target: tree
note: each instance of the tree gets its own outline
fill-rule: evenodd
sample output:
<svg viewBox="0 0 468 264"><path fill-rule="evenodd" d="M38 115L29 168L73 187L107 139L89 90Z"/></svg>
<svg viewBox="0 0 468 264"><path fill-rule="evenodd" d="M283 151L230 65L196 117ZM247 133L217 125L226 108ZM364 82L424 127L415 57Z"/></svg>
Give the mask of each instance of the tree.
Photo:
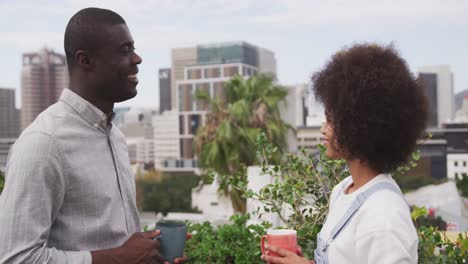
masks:
<svg viewBox="0 0 468 264"><path fill-rule="evenodd" d="M287 94L287 89L274 83L273 77L266 75L258 75L246 79L237 75L225 84L225 98L217 97L212 99L206 91L197 91L196 96L197 100L208 105L210 111L207 115L206 125L198 129L195 140L195 148L201 168L211 168L218 176L220 180L220 187L226 194L230 193L234 210L238 212L245 212L245 200L238 189L230 188L227 179L235 174L241 174L246 178L246 166L258 164L258 157L255 147L256 139L263 131L271 143L279 150L274 158L279 160L287 143L286 134L291 127L280 118L280 104L285 102Z"/></svg>
<svg viewBox="0 0 468 264"><path fill-rule="evenodd" d="M138 178L136 183L137 187L142 196L139 200L139 207L144 211L149 211L157 213L161 212L164 215L170 212L195 212L196 210L192 208L191 197L192 189L197 186L198 176L194 175L182 175L164 176L161 174L154 171L150 171Z"/></svg>

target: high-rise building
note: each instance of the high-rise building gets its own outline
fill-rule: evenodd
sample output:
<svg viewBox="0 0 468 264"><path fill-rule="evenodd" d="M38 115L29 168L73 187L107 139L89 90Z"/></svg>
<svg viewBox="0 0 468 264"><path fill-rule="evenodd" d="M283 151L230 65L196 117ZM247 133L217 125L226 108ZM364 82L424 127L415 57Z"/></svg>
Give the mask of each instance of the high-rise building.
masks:
<svg viewBox="0 0 468 264"><path fill-rule="evenodd" d="M296 85L286 86L288 90L288 94L286 98L286 104L280 104L280 115L283 121L289 125L296 130L297 128L305 126L306 119L307 115L306 94L305 92L306 88L306 84L300 84ZM296 135L296 131L288 130L287 136L288 152L297 152L298 148L298 143Z"/></svg>
<svg viewBox="0 0 468 264"><path fill-rule="evenodd" d="M38 114L57 101L63 89L68 86L68 74L65 56L45 48L38 52L23 54L23 66L21 76L22 102L21 119L21 126L23 130L26 127L36 118Z"/></svg>
<svg viewBox="0 0 468 264"><path fill-rule="evenodd" d="M217 97L221 98L225 97L224 83L236 75L248 77L260 73L270 74L276 76L276 60L273 52L252 45L244 42L236 42L207 45L200 45L192 48L172 49L172 108L179 110L180 154L181 159L191 162L195 159L193 146L194 138L196 131L199 127L204 125L207 112L208 112L208 105L198 101L194 97L197 91L206 92L212 97Z"/></svg>
<svg viewBox="0 0 468 264"><path fill-rule="evenodd" d="M432 66L420 67L418 71L419 72L419 76L423 83L429 103L429 114L428 127L442 127L442 125L454 119L454 98L453 75L448 65L441 65L439 66Z"/></svg>
<svg viewBox="0 0 468 264"><path fill-rule="evenodd" d="M165 111L168 111L172 109L171 100L171 69L169 68L159 69L159 112L162 113Z"/></svg>
<svg viewBox="0 0 468 264"><path fill-rule="evenodd" d="M180 159L179 123L179 115L178 111L166 111L158 115L153 116L154 138L155 167L161 171L183 171L186 166L192 170L194 166L192 164L184 165L185 161Z"/></svg>
<svg viewBox="0 0 468 264"><path fill-rule="evenodd" d="M234 63L242 63L257 68L259 73L267 73L276 75L276 60L273 52L266 49L249 44L245 42L230 42L224 43L200 45L194 47L178 48L172 50L171 80L171 101L172 109L177 109L176 103L177 99L176 97L178 89L177 82L185 79L185 66L216 65ZM203 77L216 78L216 72L212 71ZM237 72L241 75L247 75L247 73ZM195 75L189 79L199 78Z"/></svg>
<svg viewBox="0 0 468 264"><path fill-rule="evenodd" d="M11 89L6 89L0 88L0 138L14 138L18 137L20 130L19 110L15 108L15 90Z"/></svg>

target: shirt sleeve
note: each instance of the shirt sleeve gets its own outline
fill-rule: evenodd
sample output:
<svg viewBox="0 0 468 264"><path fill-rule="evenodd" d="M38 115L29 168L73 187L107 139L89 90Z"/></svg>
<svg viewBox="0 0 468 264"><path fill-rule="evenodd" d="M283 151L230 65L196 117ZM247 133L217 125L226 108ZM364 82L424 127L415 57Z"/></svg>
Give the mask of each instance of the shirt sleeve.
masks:
<svg viewBox="0 0 468 264"><path fill-rule="evenodd" d="M418 241L412 241L410 238L396 230L387 230L383 231L370 232L362 236L356 240L356 246L357 258L363 263L402 264L417 264L417 259Z"/></svg>
<svg viewBox="0 0 468 264"><path fill-rule="evenodd" d="M64 168L60 151L52 136L41 132L31 132L20 137L13 147L9 155L5 176L5 187L0 197L0 239L1 243L0 250L0 263L59 263L86 264L91 263L91 254L87 251L63 251L48 246L48 239L52 225L62 205L67 187L67 180L63 172Z"/></svg>

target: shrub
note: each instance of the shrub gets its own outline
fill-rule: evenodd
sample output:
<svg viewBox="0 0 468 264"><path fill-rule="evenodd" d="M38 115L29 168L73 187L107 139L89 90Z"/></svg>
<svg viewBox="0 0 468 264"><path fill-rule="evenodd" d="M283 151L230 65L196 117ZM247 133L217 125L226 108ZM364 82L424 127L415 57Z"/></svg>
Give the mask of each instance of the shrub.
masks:
<svg viewBox="0 0 468 264"><path fill-rule="evenodd" d="M243 215L237 214L230 218L231 224L221 226L217 228L213 227L210 222L206 222L199 224L189 225L188 229L193 235L191 239L187 242L186 249L187 255L191 262L203 264L220 263L227 264L234 263L238 264L262 263L261 258L260 241L261 237L271 225L265 222L258 225L247 225L250 215Z"/></svg>

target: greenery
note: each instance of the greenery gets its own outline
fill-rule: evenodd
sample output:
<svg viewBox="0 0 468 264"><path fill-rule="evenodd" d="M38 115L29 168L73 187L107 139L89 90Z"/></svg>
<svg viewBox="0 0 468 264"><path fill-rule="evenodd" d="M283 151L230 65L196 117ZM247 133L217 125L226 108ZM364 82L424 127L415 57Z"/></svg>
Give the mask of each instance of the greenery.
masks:
<svg viewBox="0 0 468 264"><path fill-rule="evenodd" d="M187 241L186 250L189 259L194 263L201 263L205 264L216 263L224 263L228 264L233 263L245 264L249 263L263 263L261 260L260 241L261 237L271 225L266 222L258 225L248 225L249 215L236 214L230 218L231 224L214 228L208 221L201 224L189 225L188 229L193 235L191 239Z"/></svg>
<svg viewBox="0 0 468 264"><path fill-rule="evenodd" d="M438 229L439 230L446 230L447 224L440 216L434 217L436 216L432 216L426 215L428 216L424 216L416 220L418 221L415 223L419 226L433 227Z"/></svg>
<svg viewBox="0 0 468 264"><path fill-rule="evenodd" d="M247 188L247 181L240 174L236 174L226 179L230 185L242 191L245 198L252 198L261 201L263 205L257 212L257 217L266 212L275 212L283 221L283 227L296 229L298 233L298 241L306 257L313 258L313 251L316 247L316 236L321 228L328 210L329 197L332 187L349 174L344 168L346 162L338 160L328 160L325 156L325 150L324 146L319 146L320 153L316 155L309 155L302 151L300 155L288 154L278 163L271 163L271 159L278 149L269 143L265 134L261 133L257 137L257 143L259 159L264 173L274 176L275 180L273 184L268 184L257 193ZM206 223L192 226L191 230L195 233L192 241L188 242L187 253L190 259L195 263L263 263L260 259L259 237L265 233L268 223L257 225L247 225L248 216L233 216L232 224L222 226L217 229ZM427 217L427 209L415 207L412 212L412 218L418 224L417 231L420 239L418 252L419 256L419 263L467 263L468 239L466 234L460 235L455 243L450 241L438 228L422 220ZM419 155L414 155L412 160L417 160ZM403 173L406 168L401 168L398 172ZM409 164L405 167L411 168L413 164Z"/></svg>
<svg viewBox="0 0 468 264"><path fill-rule="evenodd" d="M4 176L2 171L0 171L0 194L1 194L4 187L4 185L5 181Z"/></svg>
<svg viewBox="0 0 468 264"><path fill-rule="evenodd" d="M164 216L169 212L193 212L198 211L191 207L191 196L192 190L197 184L199 180L199 177L192 175L181 175L165 176L154 171L150 171L139 177L137 176L137 190L139 207L144 211L151 211L157 213L161 212Z"/></svg>
<svg viewBox="0 0 468 264"><path fill-rule="evenodd" d="M221 189L226 193L230 193L234 210L238 212L245 212L245 200L240 189L230 188L228 179L235 174L245 180L246 176L245 166L258 164L258 158L252 150L258 135L263 132L269 140L279 150L274 154L277 161L281 158L282 151L286 144L286 134L290 127L280 118L280 104L285 102L287 94L287 89L274 83L274 79L270 76L264 75L258 75L247 79L240 76L235 76L225 84L225 96L211 97L207 91L197 90L196 97L199 104L211 110L207 115L206 125L198 129L195 140L195 148L201 167L206 169L210 169L219 176Z"/></svg>
<svg viewBox="0 0 468 264"><path fill-rule="evenodd" d="M468 198L468 175L466 174L462 174L461 180L460 178L456 178L456 183L457 187L460 192L460 194L464 197Z"/></svg>
<svg viewBox="0 0 468 264"><path fill-rule="evenodd" d="M433 226L419 225L417 229L419 239L418 256L418 263L449 264L468 263L468 237L466 232L463 234L459 234L455 243L450 240L447 236L436 227ZM413 220L418 223L420 218L428 216L426 208L413 207L412 216Z"/></svg>

